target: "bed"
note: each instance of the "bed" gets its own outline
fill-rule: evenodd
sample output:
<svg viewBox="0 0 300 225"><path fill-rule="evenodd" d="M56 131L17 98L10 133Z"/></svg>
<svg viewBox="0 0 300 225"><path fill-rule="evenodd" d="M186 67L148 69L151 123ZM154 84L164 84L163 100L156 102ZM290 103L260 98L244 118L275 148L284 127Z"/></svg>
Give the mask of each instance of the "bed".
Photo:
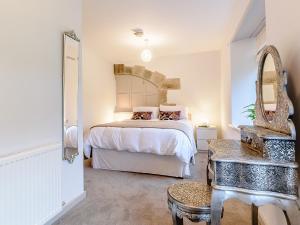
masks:
<svg viewBox="0 0 300 225"><path fill-rule="evenodd" d="M119 122L97 125L91 128L89 133L85 141L85 157L92 157L92 164L93 168L102 169L133 172L154 174L177 177L187 177L191 176L190 168L190 164L194 162L194 155L196 151L193 128L192 124L189 120L166 121L151 119L153 120L127 120Z"/></svg>

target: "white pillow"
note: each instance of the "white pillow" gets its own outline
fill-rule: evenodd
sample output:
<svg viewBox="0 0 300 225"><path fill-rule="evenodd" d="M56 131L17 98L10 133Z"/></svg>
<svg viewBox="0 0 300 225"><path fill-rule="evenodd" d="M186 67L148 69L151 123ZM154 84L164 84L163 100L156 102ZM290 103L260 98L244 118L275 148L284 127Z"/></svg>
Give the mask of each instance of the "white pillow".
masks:
<svg viewBox="0 0 300 225"><path fill-rule="evenodd" d="M165 105L160 105L160 111L165 111L169 112L170 111L180 111L180 119L188 119L188 111L187 107L180 105L171 106Z"/></svg>
<svg viewBox="0 0 300 225"><path fill-rule="evenodd" d="M151 120L152 119L156 119L158 118L159 108L160 107L154 107L142 106L140 107L133 107L133 112L152 112Z"/></svg>

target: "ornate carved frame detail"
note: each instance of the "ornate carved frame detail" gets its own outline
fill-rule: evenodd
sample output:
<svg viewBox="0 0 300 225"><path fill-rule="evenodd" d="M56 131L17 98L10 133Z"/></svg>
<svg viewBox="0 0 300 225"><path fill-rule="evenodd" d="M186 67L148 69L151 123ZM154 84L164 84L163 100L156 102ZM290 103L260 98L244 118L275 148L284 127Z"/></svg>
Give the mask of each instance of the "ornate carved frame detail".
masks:
<svg viewBox="0 0 300 225"><path fill-rule="evenodd" d="M180 89L180 80L179 78L167 79L166 76L158 72L153 72L146 69L145 67L141 66L137 66L137 65L132 67L126 66L123 64L114 64L114 74L117 75L128 75L135 76L141 78L150 82L154 85L159 89L160 97L160 104L164 104L167 103L167 90L175 90Z"/></svg>
<svg viewBox="0 0 300 225"><path fill-rule="evenodd" d="M290 135L295 139L296 137L296 133L294 125L292 121L289 117L294 114L294 110L293 105L287 94L286 86L287 84L287 72L282 69L282 65L281 60L279 54L277 50L274 46L267 46L262 50L261 57L259 62L258 71L258 79L256 82L256 92L257 96L256 105L256 118L254 122L255 125L269 129L275 131L283 133ZM264 64L268 54L270 54L273 58L275 66L277 79L277 94L277 108L274 117L272 121L268 121L265 114L263 103L262 93L263 75Z"/></svg>
<svg viewBox="0 0 300 225"><path fill-rule="evenodd" d="M71 31L64 32L64 35L66 35L71 38L79 42L80 42L80 40L78 36L76 35L75 31L71 30Z"/></svg>

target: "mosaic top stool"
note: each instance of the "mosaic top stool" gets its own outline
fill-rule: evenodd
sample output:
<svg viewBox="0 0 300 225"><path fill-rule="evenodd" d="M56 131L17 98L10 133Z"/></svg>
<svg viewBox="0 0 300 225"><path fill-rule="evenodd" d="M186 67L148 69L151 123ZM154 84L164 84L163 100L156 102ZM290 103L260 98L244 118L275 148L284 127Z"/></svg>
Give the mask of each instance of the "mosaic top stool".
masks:
<svg viewBox="0 0 300 225"><path fill-rule="evenodd" d="M211 187L205 184L197 182L184 182L180 183L174 184L169 187L167 191L168 195L168 205L170 210L172 214L173 225L183 225L183 217L187 218L193 222L197 222L204 221L209 225L211 220L210 206L211 200Z"/></svg>

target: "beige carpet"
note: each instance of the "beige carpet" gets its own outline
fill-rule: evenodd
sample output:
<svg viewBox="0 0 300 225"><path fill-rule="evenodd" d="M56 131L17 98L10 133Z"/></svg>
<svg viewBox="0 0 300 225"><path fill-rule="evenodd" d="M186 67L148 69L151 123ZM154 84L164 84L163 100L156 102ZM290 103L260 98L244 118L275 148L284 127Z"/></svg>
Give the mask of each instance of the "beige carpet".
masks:
<svg viewBox="0 0 300 225"><path fill-rule="evenodd" d="M167 177L123 172L96 170L89 168L85 168L85 183L87 194L87 198L76 207L69 212L59 221L54 225L171 225L172 223L170 214L167 205L167 200L166 189L170 184L183 180ZM250 207L237 201L230 200L225 203L225 210L224 217L222 221L222 225L251 225L251 214ZM205 168L207 159L206 154L201 153L196 155L196 165L192 168L195 180L206 182ZM184 223L190 225L195 223L185 220Z"/></svg>

